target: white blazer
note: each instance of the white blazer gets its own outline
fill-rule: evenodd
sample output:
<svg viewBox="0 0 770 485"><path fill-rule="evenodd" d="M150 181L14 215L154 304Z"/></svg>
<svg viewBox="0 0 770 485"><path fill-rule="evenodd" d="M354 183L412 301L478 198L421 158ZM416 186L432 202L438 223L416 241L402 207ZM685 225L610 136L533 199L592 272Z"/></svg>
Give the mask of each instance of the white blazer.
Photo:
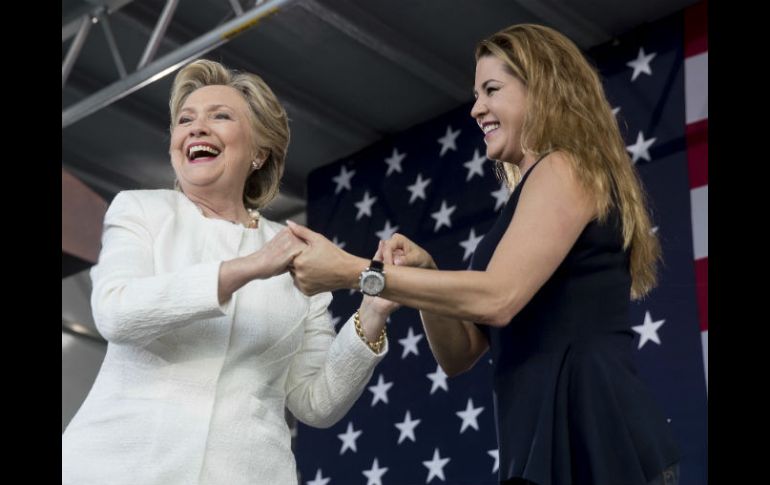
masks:
<svg viewBox="0 0 770 485"><path fill-rule="evenodd" d="M226 221L206 218L184 194L169 190L125 191L117 195L106 213L100 259L90 272L93 281L92 308L98 330L109 341L105 358L91 391L62 436L62 484L85 485L297 484L296 468L284 415L285 406L301 421L315 427L330 427L346 413L360 395L386 351L376 356L356 334L351 317L336 336L327 309L332 297L328 292L308 298L295 288L289 274L247 283L224 305L218 305L217 287L220 262L257 251L284 226L262 218L257 229L249 229Z"/></svg>

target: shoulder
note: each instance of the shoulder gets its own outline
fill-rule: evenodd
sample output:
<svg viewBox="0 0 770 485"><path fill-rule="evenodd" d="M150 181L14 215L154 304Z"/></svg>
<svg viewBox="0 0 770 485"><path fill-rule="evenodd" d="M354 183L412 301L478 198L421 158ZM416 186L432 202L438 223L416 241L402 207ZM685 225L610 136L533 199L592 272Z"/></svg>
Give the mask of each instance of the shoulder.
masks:
<svg viewBox="0 0 770 485"><path fill-rule="evenodd" d="M554 151L543 158L537 165L532 167L527 181L522 190L522 198L529 198L534 197L559 204L575 205L575 209L581 208L586 209L593 206L593 198L578 176L575 159L567 153L562 151Z"/></svg>
<svg viewBox="0 0 770 485"><path fill-rule="evenodd" d="M120 192L112 199L105 218L106 223L118 223L132 221L148 227L153 227L157 224L169 218L184 212L184 206L192 203L180 192L172 190L129 190Z"/></svg>
<svg viewBox="0 0 770 485"><path fill-rule="evenodd" d="M529 179L536 180L541 184L550 182L550 185L579 186L574 158L564 151L557 150L546 155L542 159L537 165L532 167Z"/></svg>
<svg viewBox="0 0 770 485"><path fill-rule="evenodd" d="M157 189L159 190L127 190L119 192L111 202L110 207L125 208L130 208L155 209L164 207L175 207L181 203L181 198L185 198L184 194L173 190Z"/></svg>
<svg viewBox="0 0 770 485"><path fill-rule="evenodd" d="M592 219L595 205L594 199L590 192L579 179L574 160L569 153L561 151L554 151L543 158L537 165L532 167L527 181L522 188L520 205L524 207L531 205L538 210L557 211L565 215L587 221Z"/></svg>

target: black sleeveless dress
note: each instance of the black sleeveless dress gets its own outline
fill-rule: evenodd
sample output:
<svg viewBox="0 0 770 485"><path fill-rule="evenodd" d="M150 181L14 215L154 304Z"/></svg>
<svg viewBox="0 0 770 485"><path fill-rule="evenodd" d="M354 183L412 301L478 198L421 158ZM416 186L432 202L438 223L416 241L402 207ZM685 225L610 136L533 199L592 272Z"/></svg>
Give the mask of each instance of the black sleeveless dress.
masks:
<svg viewBox="0 0 770 485"><path fill-rule="evenodd" d="M629 320L630 290L629 256L622 246L621 226L617 211L613 208L603 225L595 220L587 225L561 265L527 305L503 328L478 325L489 341L494 368L494 399L499 447L499 465L500 481L520 477L542 485L645 485L660 474L665 467L679 461L679 452L662 413L636 372L632 357L633 337ZM521 191L538 160L525 175L510 197L499 218L477 247L471 263L472 270L485 270L515 211Z"/></svg>

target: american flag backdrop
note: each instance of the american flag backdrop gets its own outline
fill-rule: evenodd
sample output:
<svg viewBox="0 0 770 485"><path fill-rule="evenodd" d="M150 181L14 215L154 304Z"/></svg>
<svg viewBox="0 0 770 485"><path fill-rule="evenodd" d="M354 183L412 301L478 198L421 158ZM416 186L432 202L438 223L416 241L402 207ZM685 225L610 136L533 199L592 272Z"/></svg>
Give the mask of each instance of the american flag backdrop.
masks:
<svg viewBox="0 0 770 485"><path fill-rule="evenodd" d="M682 451L681 485L707 484L707 239L708 191L707 168L707 71L706 2L626 34L587 53L601 73L632 159L641 174L651 202L654 224L665 251L659 285L647 299L634 304L630 315L639 370L663 409ZM491 366L487 355L467 374L448 379L432 358L417 311L403 307L392 315L388 328L390 352L374 373L359 401L339 423L325 431L298 425L296 455L303 485L496 484L498 462L492 395ZM509 195L494 175L493 162L486 159L482 133L469 115L470 103L313 172L308 181L308 224L348 251L363 257L372 257L379 241L399 231L428 249L441 269L466 269L476 244L491 226ZM335 292L330 310L338 329L358 306L362 296L346 290Z"/></svg>

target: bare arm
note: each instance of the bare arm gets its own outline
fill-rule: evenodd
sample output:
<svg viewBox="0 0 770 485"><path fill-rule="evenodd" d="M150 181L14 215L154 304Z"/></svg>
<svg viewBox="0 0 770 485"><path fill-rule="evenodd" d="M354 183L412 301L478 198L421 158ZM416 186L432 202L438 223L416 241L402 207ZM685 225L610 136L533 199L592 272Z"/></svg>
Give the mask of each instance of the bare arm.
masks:
<svg viewBox="0 0 770 485"><path fill-rule="evenodd" d="M472 323L426 311L420 311L420 315L430 348L436 360L446 374L451 377L471 369L488 348L488 342L482 332ZM438 269L431 255L421 247L403 236L396 234L389 240L380 243L380 250L383 254L385 263L434 270Z"/></svg>
<svg viewBox="0 0 770 485"><path fill-rule="evenodd" d="M486 338L478 328L472 323L432 313L421 311L420 314L431 350L436 360L446 374L451 377L458 375L471 369L488 348L488 343Z"/></svg>
<svg viewBox="0 0 770 485"><path fill-rule="evenodd" d="M485 271L435 271L419 268L386 265L386 286L382 297L427 312L458 319L496 326L505 326L528 302L559 266L586 225L594 217L593 202L572 173L568 160L557 152L545 158L532 173L522 191L516 212ZM291 225L292 232L309 244L309 248L294 260L295 272L301 290L309 294L333 288L356 288L358 275L368 264L367 260L350 255L332 245L321 236L300 226Z"/></svg>

